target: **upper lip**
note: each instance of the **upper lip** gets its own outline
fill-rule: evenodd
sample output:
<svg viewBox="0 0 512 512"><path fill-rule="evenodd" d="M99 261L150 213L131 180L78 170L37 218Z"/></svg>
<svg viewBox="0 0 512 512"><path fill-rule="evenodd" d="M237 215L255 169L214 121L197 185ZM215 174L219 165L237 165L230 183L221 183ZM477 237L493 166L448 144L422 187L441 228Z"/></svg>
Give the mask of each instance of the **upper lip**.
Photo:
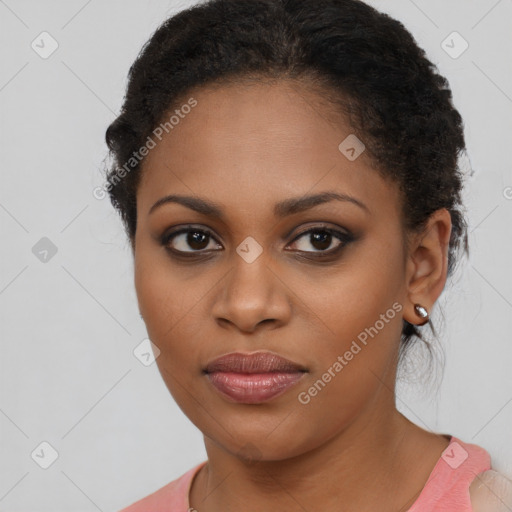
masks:
<svg viewBox="0 0 512 512"><path fill-rule="evenodd" d="M224 355L213 360L207 365L204 371L208 373L219 371L223 372L244 373L250 373L289 372L306 372L306 368L296 363L271 352L262 352L258 352L247 354L235 352Z"/></svg>

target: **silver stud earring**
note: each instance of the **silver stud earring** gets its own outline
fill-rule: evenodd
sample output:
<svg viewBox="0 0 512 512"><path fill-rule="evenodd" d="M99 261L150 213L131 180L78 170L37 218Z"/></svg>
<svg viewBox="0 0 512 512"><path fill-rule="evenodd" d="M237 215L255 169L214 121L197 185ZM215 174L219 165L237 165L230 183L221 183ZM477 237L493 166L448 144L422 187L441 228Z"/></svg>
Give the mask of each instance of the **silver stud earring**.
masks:
<svg viewBox="0 0 512 512"><path fill-rule="evenodd" d="M415 312L419 318L420 317L423 321L424 322L417 324L417 325L421 326L425 324L429 321L429 314L425 307L419 304L415 304L414 307Z"/></svg>

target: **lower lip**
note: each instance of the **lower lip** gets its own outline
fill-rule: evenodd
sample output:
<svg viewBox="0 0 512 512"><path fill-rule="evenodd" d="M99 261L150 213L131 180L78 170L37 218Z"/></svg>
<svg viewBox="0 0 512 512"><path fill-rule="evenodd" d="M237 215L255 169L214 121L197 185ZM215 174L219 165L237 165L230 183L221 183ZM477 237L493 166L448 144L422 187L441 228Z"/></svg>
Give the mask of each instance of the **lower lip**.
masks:
<svg viewBox="0 0 512 512"><path fill-rule="evenodd" d="M305 372L283 373L271 373L255 374L224 372L214 372L207 374L209 380L212 384L221 394L235 402L240 403L252 404L266 402L280 395L286 391L300 380Z"/></svg>

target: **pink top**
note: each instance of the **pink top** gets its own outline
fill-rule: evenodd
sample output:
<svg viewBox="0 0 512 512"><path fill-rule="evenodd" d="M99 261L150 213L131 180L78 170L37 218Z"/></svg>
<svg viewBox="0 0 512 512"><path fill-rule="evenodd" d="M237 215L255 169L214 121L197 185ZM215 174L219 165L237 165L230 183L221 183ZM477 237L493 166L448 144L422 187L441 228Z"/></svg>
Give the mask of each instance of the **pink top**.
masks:
<svg viewBox="0 0 512 512"><path fill-rule="evenodd" d="M490 456L487 451L477 445L465 443L452 436L449 445L444 451L433 469L421 493L407 512L473 512L470 500L469 488L476 475L490 469ZM206 460L188 471L180 477L149 495L118 512L188 512L190 508L189 499L189 493L193 478L206 463Z"/></svg>

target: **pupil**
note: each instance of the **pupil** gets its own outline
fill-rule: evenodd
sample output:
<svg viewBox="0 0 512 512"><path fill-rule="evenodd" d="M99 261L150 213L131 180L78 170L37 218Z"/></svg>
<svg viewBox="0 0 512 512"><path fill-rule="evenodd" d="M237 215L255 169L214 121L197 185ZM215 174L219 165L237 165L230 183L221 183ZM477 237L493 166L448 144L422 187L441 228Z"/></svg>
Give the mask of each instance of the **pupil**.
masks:
<svg viewBox="0 0 512 512"><path fill-rule="evenodd" d="M197 232L189 232L187 238L187 242L189 246L195 249L202 249L201 244L206 239L207 235L203 233Z"/></svg>
<svg viewBox="0 0 512 512"><path fill-rule="evenodd" d="M320 243L320 247L315 247L321 249L326 249L330 246L331 242L330 237L331 239L331 234L326 232L317 232L313 234L312 233L313 240L314 239L312 243L316 244Z"/></svg>

